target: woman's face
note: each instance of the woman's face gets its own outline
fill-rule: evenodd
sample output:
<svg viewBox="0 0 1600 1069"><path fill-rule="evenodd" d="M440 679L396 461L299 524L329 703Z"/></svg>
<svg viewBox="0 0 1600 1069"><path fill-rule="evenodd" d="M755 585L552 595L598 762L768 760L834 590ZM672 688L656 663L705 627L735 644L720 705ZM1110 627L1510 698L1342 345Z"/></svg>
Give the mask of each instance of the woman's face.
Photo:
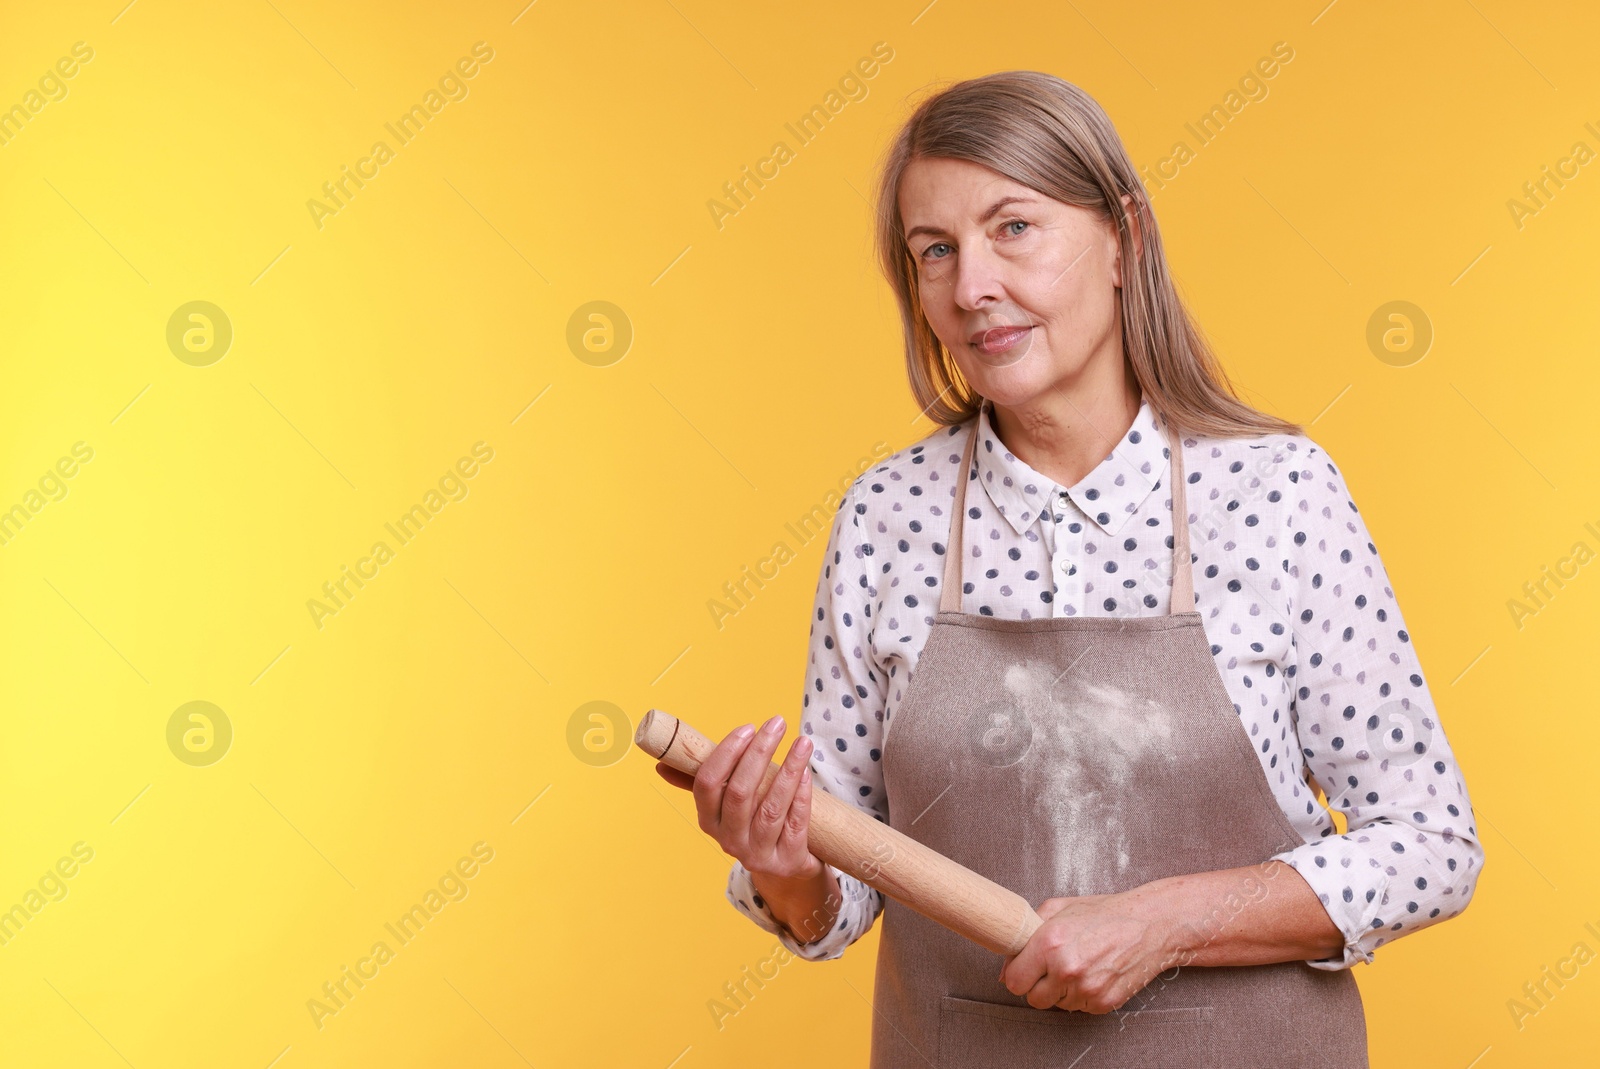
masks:
<svg viewBox="0 0 1600 1069"><path fill-rule="evenodd" d="M1123 282L1116 229L1087 210L1056 201L978 164L955 159L921 158L908 165L899 187L899 207L909 248L918 268L920 297L925 316L974 390L1002 406L1026 406L1054 390L1091 382L1122 382L1124 362L1117 289Z"/></svg>

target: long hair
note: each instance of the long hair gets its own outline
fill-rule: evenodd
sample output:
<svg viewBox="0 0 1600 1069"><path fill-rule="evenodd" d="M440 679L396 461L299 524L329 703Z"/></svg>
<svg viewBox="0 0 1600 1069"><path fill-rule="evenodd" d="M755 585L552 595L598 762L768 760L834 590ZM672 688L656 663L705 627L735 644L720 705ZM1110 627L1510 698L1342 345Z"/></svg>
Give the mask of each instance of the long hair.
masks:
<svg viewBox="0 0 1600 1069"><path fill-rule="evenodd" d="M920 302L917 265L905 239L898 202L899 184L908 165L918 158L951 158L977 163L1052 199L1088 210L1117 227L1124 271L1119 303L1125 356L1146 400L1162 420L1188 432L1223 437L1301 432L1299 425L1262 412L1241 401L1206 340L1185 309L1169 273L1158 226L1137 173L1107 114L1090 95L1059 77L1035 71L1005 71L959 82L922 101L900 130L884 156L877 188L875 243L880 264L899 302L909 383L918 404L936 424L954 425L977 415L980 400L930 326ZM1144 247L1137 257L1125 210L1135 212ZM1125 193L1133 198L1126 210L1120 200Z"/></svg>

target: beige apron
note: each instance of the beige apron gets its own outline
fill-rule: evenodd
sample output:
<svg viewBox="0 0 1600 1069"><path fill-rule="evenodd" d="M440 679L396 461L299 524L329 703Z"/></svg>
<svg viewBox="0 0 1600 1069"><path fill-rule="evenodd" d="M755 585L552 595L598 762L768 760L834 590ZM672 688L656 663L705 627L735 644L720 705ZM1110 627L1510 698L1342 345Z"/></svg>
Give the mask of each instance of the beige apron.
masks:
<svg viewBox="0 0 1600 1069"><path fill-rule="evenodd" d="M1256 864L1304 841L1281 811L1216 666L1193 595L1181 438L1169 434L1174 544L1170 614L1151 617L1050 617L1020 620L961 613L963 526L978 421L973 419L955 496L938 613L881 753L892 826L1039 905L1047 898L1120 892L1163 877ZM886 898L877 963L871 1069L1069 1069L1174 1069L1311 1066L1321 1069L1364 1069L1368 1065L1364 1008L1352 973L1314 969L1302 961L1250 966L1174 967L1151 981L1118 1010L1105 1014L1031 1007L997 980L1003 958ZM1269 895L1299 875L1283 872L1261 884Z"/></svg>

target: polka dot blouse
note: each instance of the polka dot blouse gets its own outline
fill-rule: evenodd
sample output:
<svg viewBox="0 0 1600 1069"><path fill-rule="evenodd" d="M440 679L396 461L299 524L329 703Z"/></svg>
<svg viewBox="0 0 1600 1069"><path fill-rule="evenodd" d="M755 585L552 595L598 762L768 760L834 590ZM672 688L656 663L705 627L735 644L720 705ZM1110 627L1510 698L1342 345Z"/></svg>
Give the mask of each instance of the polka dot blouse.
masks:
<svg viewBox="0 0 1600 1069"><path fill-rule="evenodd" d="M1273 792L1305 844L1275 855L1305 877L1346 939L1343 953L1308 963L1331 971L1370 961L1377 946L1461 913L1470 899L1484 859L1469 798L1379 554L1334 462L1306 435L1275 434L1254 438L1184 438L1195 599L1218 670ZM889 820L880 756L937 611L951 504L967 425L941 428L860 476L843 499L833 523L815 598L800 729L813 739L813 786L853 803L882 821ZM1146 401L1122 441L1074 487L1058 486L1006 450L993 428L988 403L979 415L978 482L969 490L961 612L1008 618L1164 615L1170 601L1172 527L1167 436ZM836 870L845 901L836 925L818 942L800 946L778 923L737 862L725 891L731 904L805 960L835 959L873 925L884 904L881 893ZM1346 815L1349 830L1339 835L1315 787Z"/></svg>

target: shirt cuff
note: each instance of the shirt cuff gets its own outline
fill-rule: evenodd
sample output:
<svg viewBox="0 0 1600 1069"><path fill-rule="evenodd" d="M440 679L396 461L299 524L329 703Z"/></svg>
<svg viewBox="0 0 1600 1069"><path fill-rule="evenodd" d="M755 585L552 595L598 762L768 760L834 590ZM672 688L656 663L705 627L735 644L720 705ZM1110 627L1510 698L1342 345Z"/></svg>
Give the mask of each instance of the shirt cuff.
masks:
<svg viewBox="0 0 1600 1069"><path fill-rule="evenodd" d="M832 960L841 957L845 949L868 931L882 908L882 894L864 883L829 865L838 881L843 898L835 921L829 932L816 942L801 944L778 920L756 890L748 870L737 860L731 869L725 896L733 906L761 928L777 936L781 944L798 958L810 961Z"/></svg>
<svg viewBox="0 0 1600 1069"><path fill-rule="evenodd" d="M1345 939L1345 945L1340 953L1324 958L1307 960L1308 966L1329 971L1345 970L1358 963L1371 963L1374 957L1372 943L1380 934L1372 925L1379 909L1386 900L1389 881L1388 874L1363 846L1346 835L1325 837L1277 854L1270 859L1288 863L1308 883Z"/></svg>

